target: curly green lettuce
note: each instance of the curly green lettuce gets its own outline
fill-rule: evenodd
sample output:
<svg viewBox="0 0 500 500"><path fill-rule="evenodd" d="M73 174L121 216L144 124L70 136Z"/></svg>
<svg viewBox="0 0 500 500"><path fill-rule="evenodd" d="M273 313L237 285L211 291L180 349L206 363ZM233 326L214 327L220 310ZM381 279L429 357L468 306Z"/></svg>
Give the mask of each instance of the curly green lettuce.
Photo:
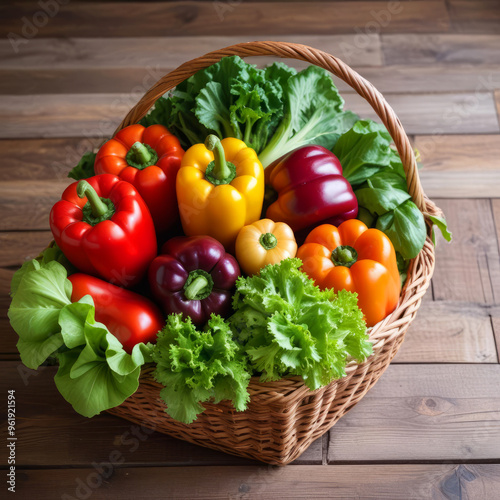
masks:
<svg viewBox="0 0 500 500"><path fill-rule="evenodd" d="M168 316L165 328L158 335L158 339L152 354L153 360L157 365L154 375L157 381L165 386L160 393L167 406L166 412L173 418L184 423L192 423L204 409L201 403L208 401L219 402L223 400L231 400L236 410L241 411L245 410L249 399L247 389L250 377L245 356L241 353L238 344L233 340L230 327L220 316L212 315L204 331L197 330L190 318L183 320L181 315L172 314Z"/></svg>
<svg viewBox="0 0 500 500"><path fill-rule="evenodd" d="M266 266L258 276L239 278L237 282L237 292L234 298L233 306L236 312L229 320L255 371L262 373L261 381L278 380L286 376L301 376L308 387L314 390L344 376L347 363L350 357L362 362L372 353L372 345L369 341L362 313L357 304L357 295L346 291L341 291L337 294L330 290L321 291L300 269L302 262L298 259L287 259L278 264Z"/></svg>

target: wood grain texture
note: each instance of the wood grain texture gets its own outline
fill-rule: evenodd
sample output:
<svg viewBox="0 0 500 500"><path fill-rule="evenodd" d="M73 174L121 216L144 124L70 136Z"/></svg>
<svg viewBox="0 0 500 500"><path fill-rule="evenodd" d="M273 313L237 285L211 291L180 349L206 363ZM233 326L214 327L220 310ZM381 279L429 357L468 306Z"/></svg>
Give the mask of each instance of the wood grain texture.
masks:
<svg viewBox="0 0 500 500"><path fill-rule="evenodd" d="M23 230L27 231L38 230L49 230L49 214L51 209L55 202L59 200L64 189L73 180L67 179L54 181L55 180L42 181L38 180L14 181L8 181L0 183L0 230L7 231L13 231ZM27 194L30 193L29 201Z"/></svg>
<svg viewBox="0 0 500 500"><path fill-rule="evenodd" d="M145 90L161 77L175 68L158 64L151 68L71 69L0 69L0 93L9 95L98 93L132 93ZM448 65L430 65L423 64L408 66L403 65L385 66L353 66L361 75L372 83L382 93L391 93L472 92L482 86L482 82L491 82L483 87L493 88L500 87L500 65L470 65L466 64ZM247 58L248 62L262 67L273 62L271 58ZM299 70L308 65L296 60L284 59L283 62ZM341 92L349 91L350 87L341 80L336 78L335 83ZM330 53L342 55L342 49Z"/></svg>
<svg viewBox="0 0 500 500"><path fill-rule="evenodd" d="M453 200L435 199L436 204L445 212L449 227L453 234L453 244L448 244L441 240L436 248L436 266L433 279L434 300L444 300L479 304L496 305L500 299L500 262L498 246L490 201L473 199L467 200Z"/></svg>
<svg viewBox="0 0 500 500"><path fill-rule="evenodd" d="M14 96L0 95L0 139L33 138L91 137L103 140L109 137L126 113L143 94L140 92L129 94L79 94ZM496 133L500 131L493 95L489 93L451 93L442 95L422 94L386 94L386 98L393 107L400 118L408 134L485 134ZM351 109L363 117L376 118L374 111L365 100L356 94L343 92L347 109Z"/></svg>
<svg viewBox="0 0 500 500"><path fill-rule="evenodd" d="M443 301L426 301L422 305L415 320L411 324L404 341L393 362L402 363L498 363L498 358L494 335L492 327L489 308L482 306L466 303Z"/></svg>
<svg viewBox="0 0 500 500"><path fill-rule="evenodd" d="M355 9L349 1L329 2L296 2L288 4L285 9L281 3L227 2L198 2L190 1L113 3L109 2L87 4L71 2L61 7L58 13L46 21L41 28L23 32L23 17L27 18L29 23L40 9L35 2L2 6L0 12L0 36L4 37L13 32L17 37L11 35L12 44L19 52L29 47L30 39L21 37L33 33L38 37L66 37L69 31L73 37L111 37L178 36L208 36L221 34L242 36L249 35L326 34L353 33L353 27L376 29L385 32L428 32L447 31L449 27L449 17L444 1L416 0L408 3L366 2L357 2Z"/></svg>
<svg viewBox="0 0 500 500"><path fill-rule="evenodd" d="M418 461L423 460L454 461L465 463L469 460L497 459L500 446L500 364L460 365L425 365L391 365L375 386L352 411L339 420L330 432L328 456L329 463L382 460L387 461Z"/></svg>
<svg viewBox="0 0 500 500"><path fill-rule="evenodd" d="M157 79L164 74L156 74L156 68L174 68L191 59L201 56L205 53L242 42L261 40L268 40L268 37L251 35L194 37L190 36L173 37L169 36L134 38L128 36L121 38L102 38L103 34L99 37L91 38L37 38L17 54L13 52L10 42L5 39L0 40L0 70L118 70L129 70L133 68L148 70ZM354 33L335 35L293 35L293 42L310 46L338 56L349 65L360 66L382 66L380 38L379 34L368 34L362 39ZM252 62L267 62L270 58L247 58ZM291 59L288 61L304 67L305 63Z"/></svg>
<svg viewBox="0 0 500 500"><path fill-rule="evenodd" d="M497 110L497 114L499 122L500 124L500 90L496 90L494 96L495 94L496 106Z"/></svg>
<svg viewBox="0 0 500 500"><path fill-rule="evenodd" d="M29 498L35 495L38 500L81 498L78 493L92 495L92 500L147 500L164 497L186 500L201 498L214 500L225 499L263 500L276 499L337 499L356 498L367 500L406 500L495 499L500 485L500 464L463 465L441 464L419 464L415 465L338 465L334 467L319 467L297 466L277 468L261 466L209 467L155 467L138 469L98 466L99 472L94 468L61 470L57 469L18 471L18 492ZM119 462L119 456L114 456L115 463Z"/></svg>
<svg viewBox="0 0 500 500"><path fill-rule="evenodd" d="M57 391L53 380L57 367L41 367L36 371L28 369L19 363L4 361L0 363L0 393L6 394L7 389L15 389L17 404L16 412L20 417L17 422L16 434L19 438L17 442L16 465L21 466L53 465L65 467L70 466L87 466L109 460L109 455L116 450L123 458L122 465L193 465L202 464L209 465L220 464L231 465L246 464L255 462L193 445L150 430L105 413L90 419L83 417L76 413ZM297 463L322 464L322 443L320 438L301 456ZM2 422L2 430L6 426Z"/></svg>
<svg viewBox="0 0 500 500"><path fill-rule="evenodd" d="M5 160L0 167L0 181L18 181L55 180L63 182L72 182L67 176L69 172L79 161L84 153L92 150L102 144L103 138L84 137L70 138L57 139L14 139L0 140L0 156Z"/></svg>
<svg viewBox="0 0 500 500"><path fill-rule="evenodd" d="M426 194L431 198L491 198L500 197L500 135L479 135L463 136L437 135L433 136L416 136L414 143L415 147L420 153L423 166L419 173Z"/></svg>
<svg viewBox="0 0 500 500"><path fill-rule="evenodd" d="M7 311L11 300L9 295L10 289L10 284L14 270L0 268L0 360L11 359L14 357L18 360L18 352L16 346L18 339L18 337L10 325L7 315Z"/></svg>
<svg viewBox="0 0 500 500"><path fill-rule="evenodd" d="M494 34L476 34L472 35L435 33L429 34L406 33L402 34L383 34L381 38L382 48L385 64L390 65L405 65L409 66L425 64L468 64L472 65L483 64L500 65L500 53L498 49L500 42L500 33Z"/></svg>
<svg viewBox="0 0 500 500"><path fill-rule="evenodd" d="M449 0L448 4L453 30L466 33L482 33L489 32L498 34L500 31L500 8L498 0L483 0L479 1L471 0Z"/></svg>
<svg viewBox="0 0 500 500"><path fill-rule="evenodd" d="M22 232L0 232L0 267L18 267L26 260L36 258L40 253L53 239L51 231Z"/></svg>

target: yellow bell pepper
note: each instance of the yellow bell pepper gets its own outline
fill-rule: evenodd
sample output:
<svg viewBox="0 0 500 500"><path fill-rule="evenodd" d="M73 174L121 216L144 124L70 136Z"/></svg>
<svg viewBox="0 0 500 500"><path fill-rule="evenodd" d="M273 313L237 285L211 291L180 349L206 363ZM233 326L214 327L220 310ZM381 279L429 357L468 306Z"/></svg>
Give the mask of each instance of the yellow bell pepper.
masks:
<svg viewBox="0 0 500 500"><path fill-rule="evenodd" d="M214 135L209 135L204 144L196 144L187 150L183 157L176 181L176 190L181 220L184 232L187 236L202 235L209 235L221 242L227 250L232 250L237 236L241 228L259 219L261 215L264 196L264 170L254 150L247 147L243 141L235 138L226 138L221 141Z"/></svg>
<svg viewBox="0 0 500 500"><path fill-rule="evenodd" d="M255 222L242 228L237 237L235 247L236 257L242 270L249 275L258 274L262 268L269 264L276 264L287 258L291 258L295 257L297 250L297 246L293 231L287 224L280 222L276 223L269 219L263 219Z"/></svg>

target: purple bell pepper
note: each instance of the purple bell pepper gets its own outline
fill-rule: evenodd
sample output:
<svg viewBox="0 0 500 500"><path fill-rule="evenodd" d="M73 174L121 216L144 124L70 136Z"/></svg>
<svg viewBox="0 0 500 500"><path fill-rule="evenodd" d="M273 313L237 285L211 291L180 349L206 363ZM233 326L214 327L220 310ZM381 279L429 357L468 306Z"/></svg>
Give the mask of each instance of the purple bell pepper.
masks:
<svg viewBox="0 0 500 500"><path fill-rule="evenodd" d="M339 160L332 152L321 146L313 145L298 148L285 155L271 165L266 170L267 181L278 194L278 198L267 210L266 216L276 222L285 222L295 231L308 230L320 224L331 224L336 226L348 219L356 218L358 210L358 203L351 186L342 174L342 167Z"/></svg>
<svg viewBox="0 0 500 500"><path fill-rule="evenodd" d="M226 317L232 313L232 295L236 280L241 274L237 261L233 256L225 252L223 245L213 238L208 236L193 236L191 237L176 237L166 242L161 249L161 254L156 257L150 265L148 275L151 291L161 306L165 314L182 313L185 317L189 316L195 325L203 325L210 317L212 313Z"/></svg>

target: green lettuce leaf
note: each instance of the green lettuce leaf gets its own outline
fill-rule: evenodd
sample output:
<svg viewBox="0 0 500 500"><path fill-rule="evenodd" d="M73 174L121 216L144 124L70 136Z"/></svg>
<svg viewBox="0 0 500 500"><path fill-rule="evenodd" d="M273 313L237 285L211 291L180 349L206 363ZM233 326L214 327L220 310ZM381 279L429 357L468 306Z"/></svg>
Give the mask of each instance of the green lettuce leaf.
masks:
<svg viewBox="0 0 500 500"><path fill-rule="evenodd" d="M371 354L372 346L368 339L362 311L357 307L357 295L343 290L337 294L330 290L321 291L300 269L302 262L298 259L287 259L278 264L266 266L258 276L239 278L237 282L237 291L233 303L236 312L229 320L255 371L261 373L261 380L277 380L286 376L301 375L307 386L313 390L344 376L348 356L361 361Z"/></svg>
<svg viewBox="0 0 500 500"><path fill-rule="evenodd" d="M92 152L86 152L82 157L78 164L68 173L68 177L77 180L86 179L95 175L94 167L96 155L96 153Z"/></svg>
<svg viewBox="0 0 500 500"><path fill-rule="evenodd" d="M79 302L71 303L72 284L67 278L67 270L57 259L64 261L58 248L48 248L40 258L28 262L16 273L17 277L12 283L13 298L8 314L12 326L19 336L18 347L23 363L29 368L36 369L50 357L56 357L59 363L59 369L55 377L56 385L63 396L81 414L89 417L120 404L138 388L140 367L151 360L151 345L137 344L130 355L125 352L121 344L108 330L106 326L95 321L95 309L93 300L89 295L82 297Z"/></svg>
<svg viewBox="0 0 500 500"><path fill-rule="evenodd" d="M383 125L377 123L370 120L360 120L339 138L332 150L334 154L338 157L342 165L344 177L353 185L359 185L374 174L380 170L390 166L391 160L391 150L389 146L392 140L390 135Z"/></svg>
<svg viewBox="0 0 500 500"><path fill-rule="evenodd" d="M204 331L197 330L189 318L183 322L181 315L169 315L165 328L158 335L158 340L153 350L152 356L157 365L154 375L157 381L165 386L160 393L167 406L166 412L173 418L185 423L192 423L204 409L201 403L212 400L216 403L225 399L231 400L237 411L244 411L250 398L247 391L250 375L247 369L245 356L241 353L238 345L233 341L231 328L220 316L212 315Z"/></svg>
<svg viewBox="0 0 500 500"><path fill-rule="evenodd" d="M138 389L139 377L142 365L151 359L151 345L137 344L133 349L132 354L127 354L118 340L107 329L105 325L96 322L93 318L94 313L91 308L83 324L84 345L59 353L59 369L54 378L57 388L64 398L73 406L74 410L86 417L91 417L103 411L121 404Z"/></svg>
<svg viewBox="0 0 500 500"><path fill-rule="evenodd" d="M311 66L288 79L284 88L284 116L276 131L265 148L259 155L259 159L265 168L277 159L292 150L310 144L316 144L331 149L342 134L351 128L358 118L354 113L342 111L344 103L330 75L324 70L315 66Z"/></svg>
<svg viewBox="0 0 500 500"><path fill-rule="evenodd" d="M60 334L59 316L62 309L71 303L72 284L67 278L67 270L55 260L44 265L34 259L25 268L23 277L16 287L16 291L8 311L8 317L13 328L19 336L18 348L23 362L29 368L36 369L64 343Z"/></svg>

